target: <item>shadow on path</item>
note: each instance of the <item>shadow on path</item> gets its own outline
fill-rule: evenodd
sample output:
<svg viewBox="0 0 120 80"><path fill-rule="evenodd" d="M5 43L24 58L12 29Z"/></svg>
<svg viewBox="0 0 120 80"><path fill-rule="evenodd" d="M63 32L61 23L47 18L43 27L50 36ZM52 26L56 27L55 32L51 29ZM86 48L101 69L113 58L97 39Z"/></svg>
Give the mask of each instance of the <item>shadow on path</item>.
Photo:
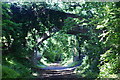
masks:
<svg viewBox="0 0 120 80"><path fill-rule="evenodd" d="M76 68L82 64L78 64L72 67L64 67L62 66L58 63L54 63L53 65L43 68L39 68L37 71L39 75L38 74L38 78L79 78L81 77L75 74L77 73L74 73L75 68Z"/></svg>

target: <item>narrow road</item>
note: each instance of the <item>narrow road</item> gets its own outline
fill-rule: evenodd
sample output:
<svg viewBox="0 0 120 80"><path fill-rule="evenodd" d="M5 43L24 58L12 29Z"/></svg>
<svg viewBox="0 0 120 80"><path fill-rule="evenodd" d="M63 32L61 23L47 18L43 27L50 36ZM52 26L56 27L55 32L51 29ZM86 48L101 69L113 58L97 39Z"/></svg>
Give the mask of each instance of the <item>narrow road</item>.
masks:
<svg viewBox="0 0 120 80"><path fill-rule="evenodd" d="M74 72L75 67L70 67L72 68L68 67L62 67L59 63L55 63L45 68L39 69L38 72L39 76L38 74L38 78L73 78L71 79L75 78L73 79L80 78L80 76L76 75Z"/></svg>

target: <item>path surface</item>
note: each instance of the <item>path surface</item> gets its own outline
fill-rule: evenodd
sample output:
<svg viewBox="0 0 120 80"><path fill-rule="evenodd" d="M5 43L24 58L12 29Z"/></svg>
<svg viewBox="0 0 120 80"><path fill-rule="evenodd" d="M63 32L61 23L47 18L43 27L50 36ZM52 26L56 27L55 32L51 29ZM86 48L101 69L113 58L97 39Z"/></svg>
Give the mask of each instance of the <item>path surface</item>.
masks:
<svg viewBox="0 0 120 80"><path fill-rule="evenodd" d="M76 78L74 79L79 78L81 77L79 76L74 73L74 69L77 68L75 67L80 65L77 65L73 67L61 67L63 66L58 63L55 63L45 68L43 68L39 70L38 71L39 74L38 77L43 78Z"/></svg>

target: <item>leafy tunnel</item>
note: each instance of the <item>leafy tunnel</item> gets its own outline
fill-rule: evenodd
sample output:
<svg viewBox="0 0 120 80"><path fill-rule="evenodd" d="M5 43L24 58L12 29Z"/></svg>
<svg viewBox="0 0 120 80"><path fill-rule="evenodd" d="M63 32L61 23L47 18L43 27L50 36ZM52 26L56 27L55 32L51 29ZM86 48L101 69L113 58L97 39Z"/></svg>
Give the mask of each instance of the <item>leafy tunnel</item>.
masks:
<svg viewBox="0 0 120 80"><path fill-rule="evenodd" d="M119 39L120 33L119 23L120 19L120 7L119 2L113 2L108 3L98 2L59 2L55 3L43 2L2 2L2 16L2 30L2 34L0 42L3 44L1 45L2 51L2 68L3 78L19 78L24 77L31 78L36 77L32 74L37 73L43 73L38 70L49 66L53 63L58 63L64 67L73 67L77 65L74 72L82 77L93 78L119 78L120 64L119 58L120 46L120 37ZM40 75L37 77L41 77Z"/></svg>

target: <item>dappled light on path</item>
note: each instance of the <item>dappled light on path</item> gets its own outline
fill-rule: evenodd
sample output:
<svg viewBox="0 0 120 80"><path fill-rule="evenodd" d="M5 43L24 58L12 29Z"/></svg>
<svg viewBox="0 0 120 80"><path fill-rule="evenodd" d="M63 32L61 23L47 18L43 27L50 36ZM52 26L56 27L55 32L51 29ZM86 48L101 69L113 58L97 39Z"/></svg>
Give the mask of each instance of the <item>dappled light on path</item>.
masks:
<svg viewBox="0 0 120 80"><path fill-rule="evenodd" d="M81 77L76 75L74 71L74 69L75 67L70 68L70 67L64 67L60 63L53 63L49 66L48 67L44 68L41 69L41 70L39 71L39 73L38 73L39 74L38 77L40 77L40 78L55 78L56 76L57 78L69 78L72 77L73 79L74 77ZM40 73L40 74L39 73Z"/></svg>

